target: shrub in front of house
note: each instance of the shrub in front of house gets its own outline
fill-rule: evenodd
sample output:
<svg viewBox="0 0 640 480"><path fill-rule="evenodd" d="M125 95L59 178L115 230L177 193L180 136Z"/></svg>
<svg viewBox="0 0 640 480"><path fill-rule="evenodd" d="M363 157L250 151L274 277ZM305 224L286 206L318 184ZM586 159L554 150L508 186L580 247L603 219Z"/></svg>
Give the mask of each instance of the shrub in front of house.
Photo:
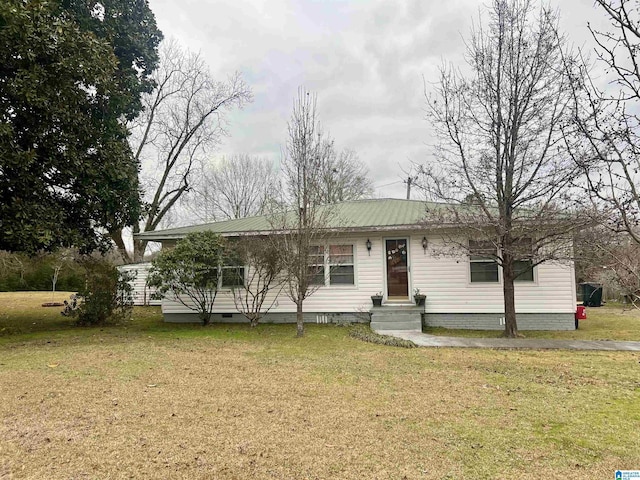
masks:
<svg viewBox="0 0 640 480"><path fill-rule="evenodd" d="M86 272L85 283L75 298L68 302L66 307L62 314L76 319L77 324L86 326L95 325L118 324L130 320L133 308L133 288L131 284L132 272L121 272L109 261L104 259L88 258L82 262Z"/></svg>
<svg viewBox="0 0 640 480"><path fill-rule="evenodd" d="M367 342L383 345L407 348L415 348L418 346L412 341L390 336L378 334L367 325L360 325L356 324L351 329L349 333L351 337Z"/></svg>

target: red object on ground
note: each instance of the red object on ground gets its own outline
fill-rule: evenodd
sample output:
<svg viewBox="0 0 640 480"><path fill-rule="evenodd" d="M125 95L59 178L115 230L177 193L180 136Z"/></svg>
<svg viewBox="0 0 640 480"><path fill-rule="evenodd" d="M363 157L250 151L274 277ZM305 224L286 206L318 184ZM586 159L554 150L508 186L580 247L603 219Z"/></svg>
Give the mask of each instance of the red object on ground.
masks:
<svg viewBox="0 0 640 480"><path fill-rule="evenodd" d="M585 320L587 319L586 308L587 307L581 306L577 306L576 315L576 319L579 320Z"/></svg>

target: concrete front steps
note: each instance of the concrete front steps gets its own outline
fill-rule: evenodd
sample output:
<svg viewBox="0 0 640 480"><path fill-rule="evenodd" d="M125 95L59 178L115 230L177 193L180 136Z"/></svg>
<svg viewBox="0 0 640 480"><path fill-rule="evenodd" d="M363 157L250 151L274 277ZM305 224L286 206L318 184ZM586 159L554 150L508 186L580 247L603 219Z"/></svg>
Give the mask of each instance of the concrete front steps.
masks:
<svg viewBox="0 0 640 480"><path fill-rule="evenodd" d="M386 304L380 307L373 307L371 310L371 322L370 326L373 331L382 332L386 330L399 330L422 331L422 320L421 315L424 311L424 307L418 307L414 305L400 305Z"/></svg>

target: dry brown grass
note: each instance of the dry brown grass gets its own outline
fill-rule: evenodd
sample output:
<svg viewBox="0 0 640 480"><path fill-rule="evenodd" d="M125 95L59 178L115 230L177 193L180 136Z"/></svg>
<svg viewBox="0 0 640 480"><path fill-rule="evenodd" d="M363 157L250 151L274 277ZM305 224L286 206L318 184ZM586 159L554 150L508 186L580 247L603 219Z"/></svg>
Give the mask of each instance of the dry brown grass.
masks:
<svg viewBox="0 0 640 480"><path fill-rule="evenodd" d="M400 349L364 343L349 337L347 327L309 326L307 338L296 339L294 326L264 326L252 330L245 326L168 326L161 324L157 310L140 327L70 330L50 336L43 332L8 337L0 346L0 478L55 479L113 478L224 479L476 479L517 478L522 479L613 478L614 469L640 466L640 356L631 352L607 353L464 350Z"/></svg>

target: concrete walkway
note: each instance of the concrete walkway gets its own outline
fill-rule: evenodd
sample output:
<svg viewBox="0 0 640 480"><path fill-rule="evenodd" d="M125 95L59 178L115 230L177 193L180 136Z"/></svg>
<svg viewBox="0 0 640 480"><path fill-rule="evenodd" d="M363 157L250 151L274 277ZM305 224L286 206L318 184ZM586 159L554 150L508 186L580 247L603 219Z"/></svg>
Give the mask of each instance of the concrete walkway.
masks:
<svg viewBox="0 0 640 480"><path fill-rule="evenodd" d="M640 351L640 342L630 341L604 341L537 339L520 338L516 339L498 338L472 338L437 336L426 334L416 330L385 330L377 333L392 336L412 341L418 346L431 347L491 348L498 349L551 349L584 350L629 351Z"/></svg>

